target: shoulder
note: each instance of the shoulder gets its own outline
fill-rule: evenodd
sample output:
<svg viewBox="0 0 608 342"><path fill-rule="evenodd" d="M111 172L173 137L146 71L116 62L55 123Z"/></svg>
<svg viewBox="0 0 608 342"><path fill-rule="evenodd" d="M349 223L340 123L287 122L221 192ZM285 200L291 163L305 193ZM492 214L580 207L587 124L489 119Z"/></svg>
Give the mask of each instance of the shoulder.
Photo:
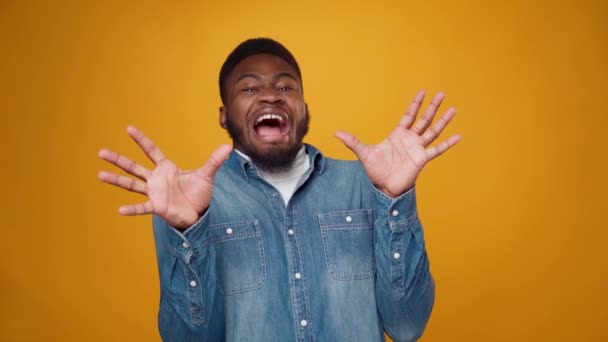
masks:
<svg viewBox="0 0 608 342"><path fill-rule="evenodd" d="M350 171L355 172L360 171L364 171L363 167L359 160L345 160L329 157L324 154L314 146L307 144L307 151L312 157L311 159L314 164L315 162L315 168L320 168L325 172L326 170L335 172L346 171Z"/></svg>
<svg viewBox="0 0 608 342"><path fill-rule="evenodd" d="M316 156L315 167L325 178L330 178L339 181L354 181L358 180L363 181L367 181L367 175L364 168L359 160L346 160L329 157L320 154Z"/></svg>
<svg viewBox="0 0 608 342"><path fill-rule="evenodd" d="M364 170L359 160L346 160L338 159L327 157L325 157L325 166L327 169L342 170L365 171Z"/></svg>

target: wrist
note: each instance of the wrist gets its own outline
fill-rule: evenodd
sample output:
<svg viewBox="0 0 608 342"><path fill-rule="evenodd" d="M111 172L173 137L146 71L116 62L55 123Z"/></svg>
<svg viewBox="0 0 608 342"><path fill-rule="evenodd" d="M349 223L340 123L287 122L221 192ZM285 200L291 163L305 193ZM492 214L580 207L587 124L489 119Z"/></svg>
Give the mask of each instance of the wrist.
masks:
<svg viewBox="0 0 608 342"><path fill-rule="evenodd" d="M193 225L199 220L202 215L203 214L193 213L192 215L175 217L173 218L167 218L166 220L169 225L174 228L182 232L186 230Z"/></svg>
<svg viewBox="0 0 608 342"><path fill-rule="evenodd" d="M193 226L195 224L203 217L209 208L207 207L201 212L192 212L192 215L176 217L170 220L166 220L169 225L174 228L182 232Z"/></svg>
<svg viewBox="0 0 608 342"><path fill-rule="evenodd" d="M391 192L385 188L378 188L378 190L379 190L387 196L393 199L397 198L400 195Z"/></svg>
<svg viewBox="0 0 608 342"><path fill-rule="evenodd" d="M402 190L400 190L390 189L390 190L385 187L382 187L376 186L377 189L387 196L393 199L395 199L401 196L411 190L414 186L415 185L409 185Z"/></svg>

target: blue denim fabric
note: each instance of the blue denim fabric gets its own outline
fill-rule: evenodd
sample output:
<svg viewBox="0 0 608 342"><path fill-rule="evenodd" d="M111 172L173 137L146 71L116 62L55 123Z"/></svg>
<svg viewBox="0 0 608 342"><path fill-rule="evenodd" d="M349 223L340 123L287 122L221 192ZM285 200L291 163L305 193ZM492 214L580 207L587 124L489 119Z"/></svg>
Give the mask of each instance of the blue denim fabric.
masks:
<svg viewBox="0 0 608 342"><path fill-rule="evenodd" d="M375 189L358 161L342 161L326 158L312 146L306 145L312 167L300 181L296 191L286 207L277 190L260 178L255 167L233 151L217 175L210 207L197 223L182 233L155 215L154 228L160 278L161 296L158 320L161 337L166 341L334 341L363 342L384 341L384 330L397 342L416 340L423 332L434 302L434 286L424 245L423 231L417 215L414 189L393 200Z"/></svg>

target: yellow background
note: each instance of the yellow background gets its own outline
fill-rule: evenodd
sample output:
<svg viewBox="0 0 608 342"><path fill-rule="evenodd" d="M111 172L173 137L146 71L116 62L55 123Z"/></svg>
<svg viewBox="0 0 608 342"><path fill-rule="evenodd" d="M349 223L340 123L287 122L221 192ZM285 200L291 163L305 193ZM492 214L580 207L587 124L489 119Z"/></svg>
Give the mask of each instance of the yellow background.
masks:
<svg viewBox="0 0 608 342"><path fill-rule="evenodd" d="M229 141L218 125L217 71L227 54L244 38L269 35L284 43L296 55L303 71L305 94L312 114L311 131L307 139L332 157L354 158L332 134L337 129L349 130L368 143L380 141L396 123L418 89L447 92L445 107L454 105L459 111L447 133L461 133L464 139L456 148L427 167L418 181L419 206L437 287L436 304L423 341L606 341L608 336L606 192L606 113L608 49L606 1L411 1L342 3L270 1L182 2L176 5L168 1L140 4L128 1L44 2L0 0L0 108L2 115L2 246L0 250L0 341L157 341L156 318L159 292L150 217L119 217L117 206L142 200L139 196L115 189L96 180L97 171L107 166L95 156L101 147L113 148L150 165L124 131L132 123L149 135L179 166L197 168L220 143Z"/></svg>

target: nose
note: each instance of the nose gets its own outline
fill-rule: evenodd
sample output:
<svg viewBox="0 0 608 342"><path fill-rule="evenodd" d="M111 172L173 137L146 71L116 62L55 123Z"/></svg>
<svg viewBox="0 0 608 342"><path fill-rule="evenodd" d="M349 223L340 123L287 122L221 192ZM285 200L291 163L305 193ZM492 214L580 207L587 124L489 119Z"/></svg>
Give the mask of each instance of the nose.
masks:
<svg viewBox="0 0 608 342"><path fill-rule="evenodd" d="M265 87L260 90L260 92L258 98L259 102L274 104L279 103L284 101L282 94L276 89L273 87Z"/></svg>

